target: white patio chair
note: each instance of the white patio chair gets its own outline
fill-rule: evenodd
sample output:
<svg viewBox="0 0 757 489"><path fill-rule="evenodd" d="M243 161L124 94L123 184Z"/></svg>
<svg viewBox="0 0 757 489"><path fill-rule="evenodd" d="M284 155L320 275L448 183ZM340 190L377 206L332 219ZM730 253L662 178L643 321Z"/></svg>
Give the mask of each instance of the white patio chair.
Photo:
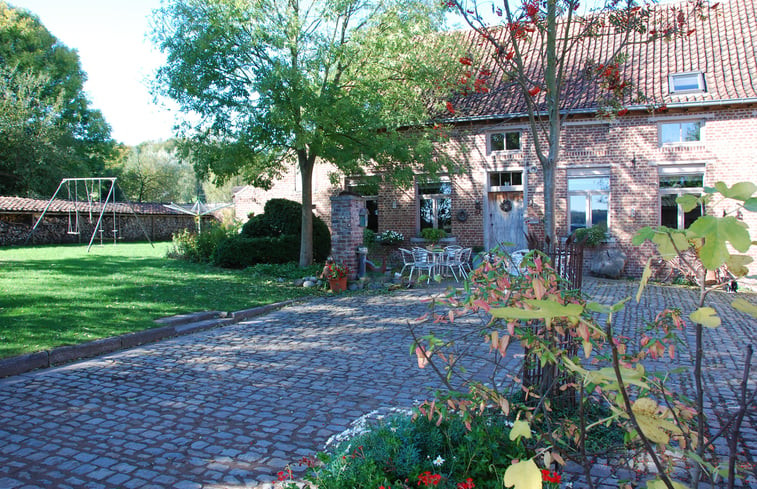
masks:
<svg viewBox="0 0 757 489"><path fill-rule="evenodd" d="M426 272L428 276L427 283L430 283L430 279L433 274L436 265L434 262L432 254L422 248L413 248L412 253L414 259L409 278L412 280L413 271L418 270L418 276L420 277L422 272Z"/></svg>
<svg viewBox="0 0 757 489"><path fill-rule="evenodd" d="M412 266L414 263L413 251L403 248L399 248L403 262L403 266L400 272L400 276L402 276L405 270L408 266L411 267L411 275L412 273Z"/></svg>

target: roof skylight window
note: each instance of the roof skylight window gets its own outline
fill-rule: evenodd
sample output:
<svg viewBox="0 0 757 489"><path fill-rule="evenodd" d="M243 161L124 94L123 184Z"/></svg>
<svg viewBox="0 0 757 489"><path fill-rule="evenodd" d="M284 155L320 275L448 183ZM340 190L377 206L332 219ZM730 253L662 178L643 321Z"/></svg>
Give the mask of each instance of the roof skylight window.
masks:
<svg viewBox="0 0 757 489"><path fill-rule="evenodd" d="M705 82L703 73L699 72L690 72L688 73L680 73L669 75L669 89L671 94L706 92Z"/></svg>

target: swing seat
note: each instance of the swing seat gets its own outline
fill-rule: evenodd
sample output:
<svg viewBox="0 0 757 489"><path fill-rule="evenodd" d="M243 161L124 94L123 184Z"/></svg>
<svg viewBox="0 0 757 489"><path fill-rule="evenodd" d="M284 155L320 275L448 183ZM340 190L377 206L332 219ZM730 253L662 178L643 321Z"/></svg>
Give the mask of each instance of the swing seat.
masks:
<svg viewBox="0 0 757 489"><path fill-rule="evenodd" d="M67 234L70 235L80 235L80 232L76 231L67 231Z"/></svg>

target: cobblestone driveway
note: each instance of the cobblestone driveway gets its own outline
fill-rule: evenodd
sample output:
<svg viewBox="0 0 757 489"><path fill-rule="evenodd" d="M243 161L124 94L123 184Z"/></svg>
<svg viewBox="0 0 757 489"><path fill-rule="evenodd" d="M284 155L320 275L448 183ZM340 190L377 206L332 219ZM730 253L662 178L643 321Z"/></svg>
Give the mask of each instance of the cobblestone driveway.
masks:
<svg viewBox="0 0 757 489"><path fill-rule="evenodd" d="M218 488L252 487L270 480L287 464L322 448L328 437L344 430L358 417L379 407L410 407L415 400L428 398L428 387L437 385L428 371L420 371L408 354L409 336L406 324L427 311L419 301L423 291L406 291L383 296L326 298L286 308L251 321L158 343L67 366L0 379L0 488ZM707 381L716 386L716 397L707 401L713 415L724 415L733 405L733 393L740 377L744 344L755 339L756 324L722 306L734 296L713 295L716 307L726 313L726 326L707 333L710 360ZM666 305L693 309L694 293L677 289L652 288L639 306L630 307L620 320L625 335L636 336L630 325L638 324ZM586 290L606 302L636 292L632 283L588 280ZM757 414L753 408L747 416L742 447L751 463L757 456ZM688 352L683 352L680 362L689 362Z"/></svg>

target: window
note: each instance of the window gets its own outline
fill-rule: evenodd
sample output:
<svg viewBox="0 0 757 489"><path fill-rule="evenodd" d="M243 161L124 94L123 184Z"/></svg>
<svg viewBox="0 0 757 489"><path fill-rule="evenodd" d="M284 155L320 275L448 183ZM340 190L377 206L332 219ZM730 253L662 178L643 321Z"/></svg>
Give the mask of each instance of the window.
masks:
<svg viewBox="0 0 757 489"><path fill-rule="evenodd" d="M704 76L702 72L692 72L688 73L680 73L669 75L669 90L671 94L692 93L702 92L706 91Z"/></svg>
<svg viewBox="0 0 757 489"><path fill-rule="evenodd" d="M378 197L380 178L376 176L361 176L357 177L351 177L346 180L346 190L360 195L365 198L365 206L367 211L367 217L366 228L378 233Z"/></svg>
<svg viewBox="0 0 757 489"><path fill-rule="evenodd" d="M678 229L686 229L699 217L705 212L702 205L686 213L676 202L676 198L686 193L697 194L703 193L704 167L690 168L661 167L659 171L660 213L660 224L669 228Z"/></svg>
<svg viewBox="0 0 757 489"><path fill-rule="evenodd" d="M502 172L493 172L489 174L489 181L490 189L496 187L522 187L523 184L521 171L504 171Z"/></svg>
<svg viewBox="0 0 757 489"><path fill-rule="evenodd" d="M571 233L578 229L601 225L608 227L608 218L610 187L610 177L606 174L584 174L578 173L571 177L569 172L568 179L569 224Z"/></svg>
<svg viewBox="0 0 757 489"><path fill-rule="evenodd" d="M660 123L659 132L661 145L665 145L683 143L698 142L702 140L702 129L703 125L702 121L683 121L679 122Z"/></svg>
<svg viewBox="0 0 757 489"><path fill-rule="evenodd" d="M521 149L520 138L520 132L515 131L513 132L493 133L489 135L490 149L491 152L498 151L515 151Z"/></svg>
<svg viewBox="0 0 757 489"><path fill-rule="evenodd" d="M451 182L446 181L418 184L420 225L420 229L431 228L437 228L442 229L449 233L451 232L451 210L452 202L451 200L452 188Z"/></svg>

